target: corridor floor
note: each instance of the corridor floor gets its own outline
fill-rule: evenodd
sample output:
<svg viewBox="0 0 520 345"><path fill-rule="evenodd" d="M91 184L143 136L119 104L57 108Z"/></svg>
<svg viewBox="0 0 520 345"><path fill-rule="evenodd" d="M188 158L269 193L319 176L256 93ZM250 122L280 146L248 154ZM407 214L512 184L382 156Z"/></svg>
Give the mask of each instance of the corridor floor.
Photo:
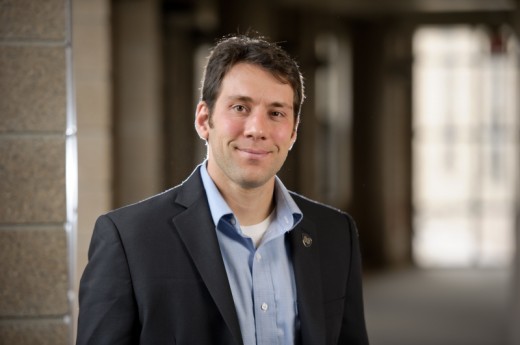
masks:
<svg viewBox="0 0 520 345"><path fill-rule="evenodd" d="M364 286L366 319L371 345L505 345L508 321L508 298L510 294L510 282L508 271L504 269L471 269L423 270L416 269L404 271L369 274L365 277Z"/></svg>

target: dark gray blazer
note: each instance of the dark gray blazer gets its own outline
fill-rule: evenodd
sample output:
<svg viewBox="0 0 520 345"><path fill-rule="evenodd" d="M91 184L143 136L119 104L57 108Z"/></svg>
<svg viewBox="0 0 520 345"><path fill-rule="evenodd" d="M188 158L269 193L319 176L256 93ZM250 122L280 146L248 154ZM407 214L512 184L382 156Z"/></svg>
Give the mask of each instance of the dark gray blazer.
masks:
<svg viewBox="0 0 520 345"><path fill-rule="evenodd" d="M122 344L184 344L203 345L207 344L238 345L243 343L232 296L199 170L199 168L181 185L139 203L119 209L99 217L95 226L89 250L89 261L81 280L79 296L79 314L77 344L115 345ZM285 236L291 248L297 289L298 310L301 326L300 343L306 345L343 344L355 345L368 343L364 317L361 284L361 265L357 231L351 218L346 214L296 195L291 194L304 215L302 222Z"/></svg>

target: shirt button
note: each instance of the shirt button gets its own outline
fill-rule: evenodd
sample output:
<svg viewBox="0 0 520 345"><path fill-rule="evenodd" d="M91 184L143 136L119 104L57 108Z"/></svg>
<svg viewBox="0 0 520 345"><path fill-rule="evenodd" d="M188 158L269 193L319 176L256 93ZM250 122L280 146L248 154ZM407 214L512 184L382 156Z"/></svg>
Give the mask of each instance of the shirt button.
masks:
<svg viewBox="0 0 520 345"><path fill-rule="evenodd" d="M267 303L262 303L261 307L262 311L267 311L268 307Z"/></svg>
<svg viewBox="0 0 520 345"><path fill-rule="evenodd" d="M230 220L231 224L234 225L236 224L236 221L234 217L233 216Z"/></svg>
<svg viewBox="0 0 520 345"><path fill-rule="evenodd" d="M262 258L261 254L257 253L255 256L257 261L260 261Z"/></svg>

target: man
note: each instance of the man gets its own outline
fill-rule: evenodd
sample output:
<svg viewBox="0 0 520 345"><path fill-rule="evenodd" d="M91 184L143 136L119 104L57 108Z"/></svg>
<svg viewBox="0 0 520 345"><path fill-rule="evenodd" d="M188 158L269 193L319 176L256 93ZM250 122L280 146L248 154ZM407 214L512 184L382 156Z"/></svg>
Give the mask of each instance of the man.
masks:
<svg viewBox="0 0 520 345"><path fill-rule="evenodd" d="M207 158L183 184L145 201L102 215L96 223L89 252L89 262L82 277L80 289L80 308L77 344L223 344L269 345L278 344L368 344L364 318L361 284L361 267L357 231L351 218L346 214L289 192L276 176L296 139L301 105L304 98L302 78L297 65L280 47L259 38L237 36L221 40L213 50L206 66L200 101L196 109L195 125L198 135L207 142Z"/></svg>

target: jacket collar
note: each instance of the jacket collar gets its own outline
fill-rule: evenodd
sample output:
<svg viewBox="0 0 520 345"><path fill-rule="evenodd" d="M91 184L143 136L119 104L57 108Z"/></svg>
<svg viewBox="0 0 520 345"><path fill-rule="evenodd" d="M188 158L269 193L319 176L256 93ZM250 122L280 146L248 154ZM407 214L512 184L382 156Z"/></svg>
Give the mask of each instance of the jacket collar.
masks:
<svg viewBox="0 0 520 345"><path fill-rule="evenodd" d="M296 283L298 312L300 321L301 344L306 345L318 345L325 344L326 340L326 330L322 288L320 278L321 274L319 256L319 247L317 244L318 238L315 224L304 216L299 225L289 233L289 237L291 245L294 271Z"/></svg>
<svg viewBox="0 0 520 345"><path fill-rule="evenodd" d="M175 202L187 209L173 218L173 222L208 290L231 332L237 344L243 344L238 320L224 264L221 255L217 237L200 177L199 169L196 169L188 179L180 186L178 195Z"/></svg>

